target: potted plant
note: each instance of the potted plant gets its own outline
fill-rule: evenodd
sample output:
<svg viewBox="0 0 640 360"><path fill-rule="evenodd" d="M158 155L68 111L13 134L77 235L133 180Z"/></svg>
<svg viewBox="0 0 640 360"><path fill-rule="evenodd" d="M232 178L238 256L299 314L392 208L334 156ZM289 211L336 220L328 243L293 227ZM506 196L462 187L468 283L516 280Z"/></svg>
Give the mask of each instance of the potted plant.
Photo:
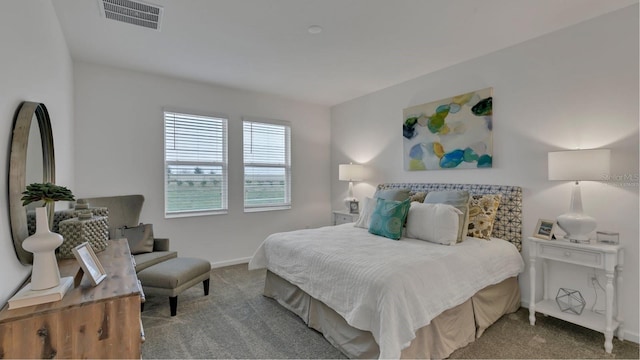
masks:
<svg viewBox="0 0 640 360"><path fill-rule="evenodd" d="M75 199L73 194L68 188L50 183L33 183L28 185L22 195L23 206L39 201L43 201L43 207L46 207L48 212L48 218L49 228L53 230L53 222L55 209L53 204L57 201L74 201Z"/></svg>

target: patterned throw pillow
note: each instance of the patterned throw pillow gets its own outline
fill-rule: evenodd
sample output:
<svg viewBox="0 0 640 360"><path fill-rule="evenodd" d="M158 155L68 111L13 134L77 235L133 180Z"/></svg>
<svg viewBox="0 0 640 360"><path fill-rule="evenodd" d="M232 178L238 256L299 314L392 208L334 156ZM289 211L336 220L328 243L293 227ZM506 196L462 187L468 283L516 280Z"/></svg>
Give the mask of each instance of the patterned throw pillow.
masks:
<svg viewBox="0 0 640 360"><path fill-rule="evenodd" d="M468 236L484 239L490 239L498 207L499 207L502 195L500 194L493 194L489 195L472 195L469 206L469 219Z"/></svg>
<svg viewBox="0 0 640 360"><path fill-rule="evenodd" d="M403 226L406 220L410 205L410 200L408 199L401 202L378 198L375 209L370 219L369 233L382 236L392 239L397 240L401 238L403 230Z"/></svg>
<svg viewBox="0 0 640 360"><path fill-rule="evenodd" d="M420 192L411 191L409 194L410 203L411 202L416 202L423 203L427 194L427 192L426 191Z"/></svg>

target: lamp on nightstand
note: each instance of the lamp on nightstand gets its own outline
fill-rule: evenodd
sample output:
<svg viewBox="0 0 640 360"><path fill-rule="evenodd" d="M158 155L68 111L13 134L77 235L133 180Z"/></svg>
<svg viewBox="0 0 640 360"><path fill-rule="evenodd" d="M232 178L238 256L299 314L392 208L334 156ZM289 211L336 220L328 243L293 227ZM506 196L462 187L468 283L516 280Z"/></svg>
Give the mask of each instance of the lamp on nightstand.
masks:
<svg viewBox="0 0 640 360"><path fill-rule="evenodd" d="M351 164L339 164L339 181L349 181L348 197L344 199L345 204L348 210L350 208L350 203L355 201L357 203L357 199L353 196L353 181L362 181L364 178L364 168L362 165L350 163Z"/></svg>
<svg viewBox="0 0 640 360"><path fill-rule="evenodd" d="M567 233L567 236L571 242L589 242L589 234L595 230L597 225L596 220L583 212L579 181L585 180L598 181L606 180L609 176L610 166L610 149L594 149L590 150L581 150L548 152L548 180L564 180L575 181L571 197L571 202L569 212L561 215L557 218L558 226Z"/></svg>

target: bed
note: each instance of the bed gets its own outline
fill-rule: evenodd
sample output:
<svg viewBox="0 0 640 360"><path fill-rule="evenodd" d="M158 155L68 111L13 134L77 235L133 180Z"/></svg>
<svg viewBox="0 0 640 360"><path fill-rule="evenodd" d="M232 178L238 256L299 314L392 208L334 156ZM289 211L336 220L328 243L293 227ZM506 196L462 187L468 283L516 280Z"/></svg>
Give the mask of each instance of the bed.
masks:
<svg viewBox="0 0 640 360"><path fill-rule="evenodd" d="M264 295L273 298L300 317L310 327L322 332L326 339L350 358L443 358L473 341L489 326L503 315L519 309L520 299L517 276L525 268L520 254L522 189L514 186L458 184L413 184L395 183L379 185L377 190L410 189L412 193L463 190L475 195L500 194L502 198L497 209L491 239L468 238L450 247L406 237L394 242L351 224L273 234L262 243L249 263L249 269L267 269Z"/></svg>

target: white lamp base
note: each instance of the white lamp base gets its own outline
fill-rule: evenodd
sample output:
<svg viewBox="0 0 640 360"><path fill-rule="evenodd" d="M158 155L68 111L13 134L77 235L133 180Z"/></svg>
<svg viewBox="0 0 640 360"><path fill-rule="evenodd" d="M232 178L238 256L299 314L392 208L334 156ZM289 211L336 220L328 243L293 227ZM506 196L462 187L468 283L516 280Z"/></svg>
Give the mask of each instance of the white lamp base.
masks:
<svg viewBox="0 0 640 360"><path fill-rule="evenodd" d="M571 203L569 212L561 215L557 217L558 226L567 233L567 237L571 242L584 243L588 243L590 240L589 235L596 229L597 224L595 219L583 213L580 188L577 181L572 190Z"/></svg>
<svg viewBox="0 0 640 360"><path fill-rule="evenodd" d="M560 228L567 233L567 237L571 242L586 243L590 241L589 235L596 229L597 225L596 221L593 217L580 213L566 213L558 216L557 221Z"/></svg>
<svg viewBox="0 0 640 360"><path fill-rule="evenodd" d="M351 210L350 203L350 202L357 201L355 202L359 201L353 195L353 183L354 182L350 181L349 182L348 196L343 200L347 209L350 211Z"/></svg>

